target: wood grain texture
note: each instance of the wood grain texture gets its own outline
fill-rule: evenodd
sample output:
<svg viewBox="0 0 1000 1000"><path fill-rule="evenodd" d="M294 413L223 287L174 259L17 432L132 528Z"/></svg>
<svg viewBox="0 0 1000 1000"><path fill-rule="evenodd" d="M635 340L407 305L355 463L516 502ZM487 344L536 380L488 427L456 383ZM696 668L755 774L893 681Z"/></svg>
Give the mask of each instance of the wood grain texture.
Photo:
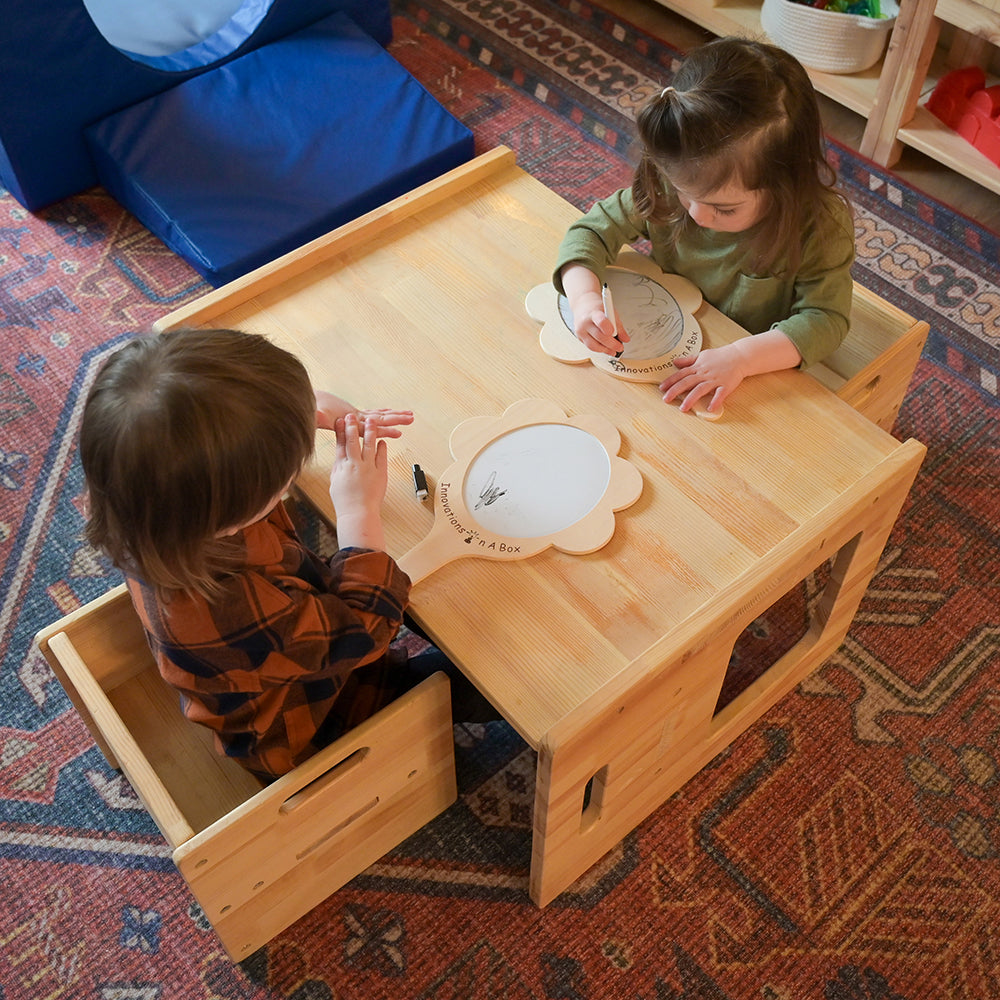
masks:
<svg viewBox="0 0 1000 1000"><path fill-rule="evenodd" d="M711 424L663 403L655 386L613 380L589 366L562 365L540 351L536 323L524 311L525 294L550 272L561 237L578 212L503 156L495 155L442 181L450 197L416 206L390 227L374 216L368 239L354 239L335 255L336 234L296 261L289 280L280 281L280 263L260 277L260 287L243 286L236 307L194 308L200 322L243 327L266 335L303 358L314 381L364 407L387 405L413 408L417 420L390 449L390 483L384 509L389 552L402 556L431 531L433 512L414 498L408 469L415 462L427 471L431 487L451 462L447 444L453 428L470 418L501 413L520 398L553 399L568 415L600 413L622 434L621 456L640 471L644 486L640 499L619 517L610 543L588 556L549 550L514 564L465 559L444 566L413 589L411 612L443 651L465 671L529 744L574 774L567 783L541 775L535 813L534 899L544 903L602 854L609 841L593 834L573 841L572 858L544 875L561 809L574 808L579 829L583 789L574 759L601 760L615 731L602 722L605 698L638 699L643 677L684 661L695 636L704 648L696 662L713 666L689 703L674 707L654 697L634 732L639 745L659 746L665 725L691 733L700 751L673 744L661 768L677 779L711 747L732 739L783 686L771 687L721 731L704 735L706 708L713 703L736 634L778 582L792 584L842 549L869 518L863 555L846 560L850 600L836 587L820 639L787 655L780 673L790 685L833 651L874 568L873 552L890 528L924 451L915 441L902 445L803 371L787 371L750 379L727 402L725 419ZM316 459L297 485L333 521L327 486L333 450L329 436L320 432ZM696 313L707 345L726 343L748 334L707 304ZM899 334L914 327L913 319L887 306L884 321ZM645 804L666 793L667 780L654 782ZM556 737L569 726L586 752ZM637 814L630 814L608 838L619 835ZM165 329L184 317L167 317Z"/></svg>
<svg viewBox="0 0 1000 1000"><path fill-rule="evenodd" d="M123 585L52 625L41 637L40 646L95 737L123 771L173 851L174 860L232 959L243 959L448 807L457 798L449 681L438 672L282 778L265 787L235 761L217 753L211 732L187 720L181 713L177 693L161 679Z"/></svg>

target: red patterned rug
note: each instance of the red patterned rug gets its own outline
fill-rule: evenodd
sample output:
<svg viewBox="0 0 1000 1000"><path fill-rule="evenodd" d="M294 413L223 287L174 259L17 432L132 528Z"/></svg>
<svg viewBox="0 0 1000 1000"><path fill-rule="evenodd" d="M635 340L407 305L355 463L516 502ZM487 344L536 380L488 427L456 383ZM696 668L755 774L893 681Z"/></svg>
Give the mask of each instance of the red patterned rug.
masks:
<svg viewBox="0 0 1000 1000"><path fill-rule="evenodd" d="M836 656L695 778L558 901L539 911L526 898L534 756L504 723L457 729L460 799L451 809L240 966L229 963L170 861L167 848L127 783L108 768L29 640L39 626L107 589L117 578L80 540L80 473L73 451L81 400L96 367L111 348L206 286L101 191L86 192L33 217L8 197L0 199L0 877L0 1000L684 1000L982 1000L1000 995L1000 743L997 386L1000 327L997 237L837 145L829 150L858 209L858 280L932 324L931 337L896 432L925 441L930 452L847 640ZM479 150L508 144L523 167L581 207L629 179L630 117L643 96L668 79L679 54L599 7L568 0L397 0L393 54L476 133ZM818 582L811 579L757 620L738 646L728 689L737 689L759 660L799 627Z"/></svg>

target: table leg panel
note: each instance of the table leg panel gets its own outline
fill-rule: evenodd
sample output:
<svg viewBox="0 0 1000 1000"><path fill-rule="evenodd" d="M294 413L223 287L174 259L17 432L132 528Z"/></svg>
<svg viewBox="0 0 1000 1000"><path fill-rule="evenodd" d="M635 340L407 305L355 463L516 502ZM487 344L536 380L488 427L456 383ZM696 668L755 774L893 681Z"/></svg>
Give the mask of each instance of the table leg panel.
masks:
<svg viewBox="0 0 1000 1000"><path fill-rule="evenodd" d="M540 745L536 786L530 896L539 906L548 904L838 648L845 637L924 455L923 446L909 441L880 472L844 496L829 520L799 532L768 564L766 576L745 579L687 641L674 641L672 654L657 661L640 656L634 677L622 677L617 690L595 698L550 732ZM804 636L757 680L718 713L715 706L738 634L760 613L758 594L776 589L783 594L824 561L833 558L831 575ZM592 778L590 800L584 808L584 791Z"/></svg>

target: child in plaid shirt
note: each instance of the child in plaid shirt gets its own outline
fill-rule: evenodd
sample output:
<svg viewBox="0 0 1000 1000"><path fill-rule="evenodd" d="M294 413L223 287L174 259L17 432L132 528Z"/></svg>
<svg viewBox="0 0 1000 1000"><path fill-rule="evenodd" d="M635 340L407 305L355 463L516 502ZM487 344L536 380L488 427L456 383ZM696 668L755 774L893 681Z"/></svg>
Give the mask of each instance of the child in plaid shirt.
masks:
<svg viewBox="0 0 1000 1000"><path fill-rule="evenodd" d="M85 407L79 441L90 506L86 537L121 569L164 679L180 691L185 716L214 730L219 749L265 781L284 773L371 715L436 668L449 668L453 681L465 681L438 653L428 669L391 645L402 623L411 582L386 552L380 510L387 484L386 437L397 437L414 416L408 410L359 411L329 393L314 393L301 362L263 337L229 330L181 330L132 341L110 358L98 375ZM337 514L338 553L325 561L298 539L281 498L312 453L316 426L335 431L337 444L329 491Z"/></svg>

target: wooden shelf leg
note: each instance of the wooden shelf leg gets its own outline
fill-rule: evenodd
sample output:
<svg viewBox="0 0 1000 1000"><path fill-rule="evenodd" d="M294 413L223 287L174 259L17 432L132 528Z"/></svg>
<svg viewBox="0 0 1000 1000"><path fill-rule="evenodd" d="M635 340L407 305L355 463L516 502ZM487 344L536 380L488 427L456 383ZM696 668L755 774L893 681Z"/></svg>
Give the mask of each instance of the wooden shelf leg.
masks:
<svg viewBox="0 0 1000 1000"><path fill-rule="evenodd" d="M902 5L890 39L872 108L859 149L860 153L882 166L889 167L897 163L902 151L902 144L896 139L897 131L913 117L938 39L940 24L934 15L937 0L907 0Z"/></svg>

